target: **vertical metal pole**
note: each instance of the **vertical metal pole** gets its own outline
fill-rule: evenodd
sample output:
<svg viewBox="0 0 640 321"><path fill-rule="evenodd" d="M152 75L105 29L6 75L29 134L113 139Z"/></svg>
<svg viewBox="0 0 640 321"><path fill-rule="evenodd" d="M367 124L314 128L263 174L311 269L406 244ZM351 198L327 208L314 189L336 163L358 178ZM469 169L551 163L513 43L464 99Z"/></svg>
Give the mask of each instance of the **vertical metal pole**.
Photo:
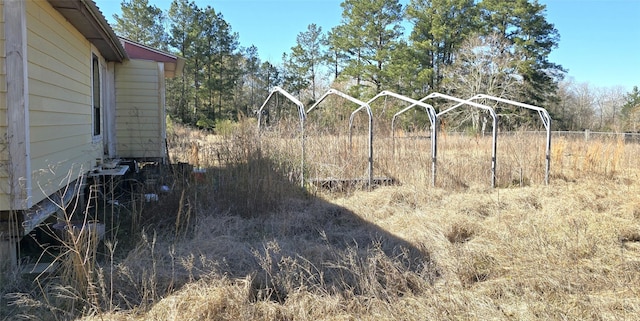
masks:
<svg viewBox="0 0 640 321"><path fill-rule="evenodd" d="M305 186L305 177L304 173L305 169L305 130L304 126L305 114L304 109L301 105L299 111L300 116L301 136L301 150L302 148L301 154L302 152L301 159L301 187L304 188Z"/></svg>
<svg viewBox="0 0 640 321"><path fill-rule="evenodd" d="M348 142L349 140L349 145L350 153L352 150L352 134L353 118L353 114L352 114L349 121L349 135Z"/></svg>
<svg viewBox="0 0 640 321"><path fill-rule="evenodd" d="M369 181L369 190L372 186L373 182L373 118L371 113L370 111L369 118L369 165L368 169Z"/></svg>
<svg viewBox="0 0 640 321"><path fill-rule="evenodd" d="M431 139L432 149L432 170L431 168L432 174L432 187L436 187L436 174L437 152L437 138L439 127L439 121L436 115L434 115L429 117L433 117L432 124L432 135Z"/></svg>
<svg viewBox="0 0 640 321"><path fill-rule="evenodd" d="M539 107L522 103L517 102L502 98L481 94L471 97L466 101L469 102L478 99L488 99L533 110L537 111L547 131L546 161L545 182L548 186L549 183L550 161L551 137L551 118L549 114L546 109ZM589 131L585 129L584 135L585 141L589 141ZM422 101L433 96L443 96L437 93L434 93L426 97L421 100ZM445 112L453 109L459 106L460 104L451 108Z"/></svg>
<svg viewBox="0 0 640 321"><path fill-rule="evenodd" d="M392 158L395 162L395 123L395 114L394 117L393 116L391 124L392 138Z"/></svg>
<svg viewBox="0 0 640 321"><path fill-rule="evenodd" d="M549 185L550 170L550 166L551 138L551 120L550 116L547 115L547 132L546 153L546 162L545 181L545 185Z"/></svg>
<svg viewBox="0 0 640 321"><path fill-rule="evenodd" d="M496 183L496 167L497 159L496 161L497 149L497 117L493 116L493 138L492 155L492 159L491 180L491 187L495 189Z"/></svg>

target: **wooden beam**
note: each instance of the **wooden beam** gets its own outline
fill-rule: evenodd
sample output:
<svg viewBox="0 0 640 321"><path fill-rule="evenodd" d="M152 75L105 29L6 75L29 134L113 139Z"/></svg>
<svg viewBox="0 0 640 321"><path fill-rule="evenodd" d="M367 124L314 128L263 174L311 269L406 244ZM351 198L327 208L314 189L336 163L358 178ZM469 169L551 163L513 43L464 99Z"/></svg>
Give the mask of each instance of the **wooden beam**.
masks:
<svg viewBox="0 0 640 321"><path fill-rule="evenodd" d="M54 214L62 207L67 207L71 204L74 197L84 197L81 193L83 191L84 185L83 179L78 181L72 182L66 187L44 199L32 208L23 212L23 221L21 225L23 230L24 235L27 235L48 218Z"/></svg>
<svg viewBox="0 0 640 321"><path fill-rule="evenodd" d="M167 138L166 133L166 107L165 102L166 98L165 95L166 91L165 80L165 66L164 62L158 62L158 84L159 106L159 123L160 134L159 132L161 138L159 142L160 144L159 149L161 152L160 154L163 160L162 162L163 164L167 163L168 157L168 153L166 141Z"/></svg>
<svg viewBox="0 0 640 321"><path fill-rule="evenodd" d="M11 205L13 210L27 209L31 207L31 180L29 121L29 109L28 92L26 6L26 2L21 0L4 0L5 52L7 90L6 99L8 128L7 133L9 144L9 166Z"/></svg>
<svg viewBox="0 0 640 321"><path fill-rule="evenodd" d="M117 157L117 153L116 146L117 148L116 131L116 112L115 79L115 62L107 62L106 69L106 74L103 78L104 82L104 115L105 121L103 138L106 144L106 151L109 158L113 158Z"/></svg>

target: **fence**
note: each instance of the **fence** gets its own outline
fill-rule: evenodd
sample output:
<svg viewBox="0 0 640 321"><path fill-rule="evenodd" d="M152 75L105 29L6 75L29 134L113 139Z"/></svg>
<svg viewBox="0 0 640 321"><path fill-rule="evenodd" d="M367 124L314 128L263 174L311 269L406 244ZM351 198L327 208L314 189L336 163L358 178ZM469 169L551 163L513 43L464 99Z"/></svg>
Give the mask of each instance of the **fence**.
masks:
<svg viewBox="0 0 640 321"><path fill-rule="evenodd" d="M640 143L640 133L622 132L601 132L587 130L583 131L551 131L552 138L563 138L567 139L588 141L593 140L615 140L622 139L626 143ZM542 131L500 131L497 135L503 137L523 134L536 135L546 135L546 132ZM462 132L447 132L447 135L468 135L468 133ZM485 133L484 136L489 135L489 133Z"/></svg>

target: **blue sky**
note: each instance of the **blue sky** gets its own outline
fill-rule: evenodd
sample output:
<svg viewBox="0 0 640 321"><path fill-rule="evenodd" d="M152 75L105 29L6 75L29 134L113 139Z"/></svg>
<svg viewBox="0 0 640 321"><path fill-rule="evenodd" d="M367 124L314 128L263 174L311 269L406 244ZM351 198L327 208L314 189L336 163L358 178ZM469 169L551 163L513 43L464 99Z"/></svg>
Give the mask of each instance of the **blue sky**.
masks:
<svg viewBox="0 0 640 321"><path fill-rule="evenodd" d="M574 77L577 82L588 82L593 85L605 87L622 86L627 90L631 90L633 86L640 86L640 0L542 0L541 3L547 5L547 21L553 23L560 34L561 38L559 45L550 56L550 60L560 64L568 70L568 76Z"/></svg>
<svg viewBox="0 0 640 321"><path fill-rule="evenodd" d="M621 86L628 91L635 85L640 86L640 17L640 0L540 0L547 8L547 20L555 25L561 36L559 47L552 52L549 60L561 65L568 70L568 77L572 77L577 82L586 82L599 87L608 87ZM247 47L253 44L257 47L262 60L268 60L275 64L280 64L282 54L295 45L297 34L306 30L309 24L316 23L326 32L341 22L341 0L195 0L199 7L210 5L218 12L222 14L234 32L238 32L241 45ZM113 21L112 14L120 12L120 0L95 0L97 4L109 21ZM165 11L170 6L171 0L148 0ZM405 5L409 0L401 0Z"/></svg>

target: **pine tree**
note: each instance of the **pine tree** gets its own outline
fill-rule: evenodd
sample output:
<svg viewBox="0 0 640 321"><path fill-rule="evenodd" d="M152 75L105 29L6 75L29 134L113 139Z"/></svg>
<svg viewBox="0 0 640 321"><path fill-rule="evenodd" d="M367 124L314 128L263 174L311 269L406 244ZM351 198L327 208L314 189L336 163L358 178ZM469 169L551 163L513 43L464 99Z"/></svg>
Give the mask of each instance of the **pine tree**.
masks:
<svg viewBox="0 0 640 321"><path fill-rule="evenodd" d="M344 63L348 60L348 55L336 46L340 43L337 40L343 36L339 35L340 29L336 27L329 31L322 44L327 47L327 51L325 57L325 64L332 72L334 76L334 80L337 80L342 70Z"/></svg>
<svg viewBox="0 0 640 321"><path fill-rule="evenodd" d="M283 54L284 80L284 89L301 99L302 92L311 85L307 76L308 70L307 66L306 66L300 62L300 58L304 55L302 47L299 44L291 48L291 54Z"/></svg>
<svg viewBox="0 0 640 321"><path fill-rule="evenodd" d="M347 56L346 63L342 75L355 79L356 85L350 90L354 96L360 96L368 85L372 85L374 90L378 92L382 90L386 77L384 73L386 67L390 62L391 52L395 49L402 34L402 6L398 0L346 0L340 4L343 9L342 18L342 24L333 28L330 34L329 42L331 47Z"/></svg>
<svg viewBox="0 0 640 321"><path fill-rule="evenodd" d="M407 17L414 25L409 38L414 55L418 64L415 68L418 70L417 79L426 85L419 89L423 95L430 91L438 91L443 80L443 70L454 62L455 54L462 44L479 25L479 12L473 0L412 0L407 8Z"/></svg>
<svg viewBox="0 0 640 321"><path fill-rule="evenodd" d="M284 58L285 66L290 83L295 85L291 86L294 91L299 94L304 89L311 88L311 101L316 101L316 88L319 69L323 59L327 58L322 46L325 42L321 27L319 27L315 24L310 24L305 32L302 32L297 35L297 45L291 48L291 53ZM299 77L302 79L295 79Z"/></svg>
<svg viewBox="0 0 640 321"><path fill-rule="evenodd" d="M260 92L261 85L260 82L260 66L261 62L258 53L258 48L253 45L246 49L245 48L244 59L244 77L248 86L248 95L249 93L248 105L253 108L257 107L258 102L259 98L263 96Z"/></svg>
<svg viewBox="0 0 640 321"><path fill-rule="evenodd" d="M261 64L259 73L262 84L261 92L266 95L272 87L277 86L282 86L282 76L280 70L275 66L268 61L266 61Z"/></svg>
<svg viewBox="0 0 640 321"><path fill-rule="evenodd" d="M640 91L638 86L634 86L631 92L627 93L624 98L625 102L621 109L621 113L624 120L626 124L626 129L634 132L638 132L640 125Z"/></svg>
<svg viewBox="0 0 640 321"><path fill-rule="evenodd" d="M200 44L202 49L199 53L202 57L205 71L204 94L206 98L209 111L208 118L214 121L218 118L224 118L223 113L227 115L226 117L235 117L238 111L234 108L223 111L222 107L225 100L232 100L233 84L237 75L237 65L234 57L238 47L238 38L237 34L232 33L229 25L221 14L216 12L212 7L208 6L202 10L200 36L196 42Z"/></svg>
<svg viewBox="0 0 640 321"><path fill-rule="evenodd" d="M203 127L211 127L218 119L229 118L235 118L239 110L234 105L236 84L241 76L239 72L238 59L238 35L232 32L230 27L221 14L216 12L211 6L200 8L194 2L187 0L174 0L169 11L169 18L171 22L170 43L186 61L185 68L182 79L173 81L181 84L175 88L180 92L176 96L181 97L176 102L180 108L180 118L191 123L199 122ZM227 109L222 108L227 105ZM184 112L188 109L189 113Z"/></svg>
<svg viewBox="0 0 640 321"><path fill-rule="evenodd" d="M218 42L218 48L216 54L216 64L218 67L217 74L217 83L219 96L218 99L218 106L219 114L223 114L222 105L234 106L233 102L234 94L234 85L240 76L240 70L237 57L238 57L239 45L238 34L233 32L231 27L224 18L221 13L218 13L218 32L217 36ZM240 110L235 107L232 107L236 117Z"/></svg>
<svg viewBox="0 0 640 321"><path fill-rule="evenodd" d="M167 35L164 28L165 16L161 9L154 5L150 5L148 0L122 0L121 7L122 16L115 14L113 15L115 22L114 29L118 35L139 43L155 48L163 50L167 50Z"/></svg>
<svg viewBox="0 0 640 321"><path fill-rule="evenodd" d="M536 105L544 105L553 100L558 87L557 82L563 77L564 69L559 65L551 62L547 59L552 50L557 47L560 36L554 25L546 21L545 14L546 6L535 1L519 0L507 2L500 0L483 0L478 4L482 11L485 34L494 33L500 34L511 42L515 50L524 56L524 63L519 65L519 72L522 77L525 85L521 100Z"/></svg>
<svg viewBox="0 0 640 321"><path fill-rule="evenodd" d="M174 0L171 5L168 14L170 24L169 45L176 49L178 54L186 59L184 70L181 78L168 81L169 92L167 96L172 98L171 104L176 108L176 115L182 122L195 124L195 114L197 111L197 107L194 103L195 90L193 84L193 66L191 58L195 52L193 43L198 34L195 27L197 24L197 8L195 3L185 0Z"/></svg>
<svg viewBox="0 0 640 321"><path fill-rule="evenodd" d="M324 36L322 32L322 28L314 24L310 24L305 32L298 34L297 38L297 44L301 47L303 54L299 56L300 60L308 69L306 75L310 82L312 95L311 100L316 101L316 89L319 66L321 63L321 59L326 56L322 46L324 42Z"/></svg>

